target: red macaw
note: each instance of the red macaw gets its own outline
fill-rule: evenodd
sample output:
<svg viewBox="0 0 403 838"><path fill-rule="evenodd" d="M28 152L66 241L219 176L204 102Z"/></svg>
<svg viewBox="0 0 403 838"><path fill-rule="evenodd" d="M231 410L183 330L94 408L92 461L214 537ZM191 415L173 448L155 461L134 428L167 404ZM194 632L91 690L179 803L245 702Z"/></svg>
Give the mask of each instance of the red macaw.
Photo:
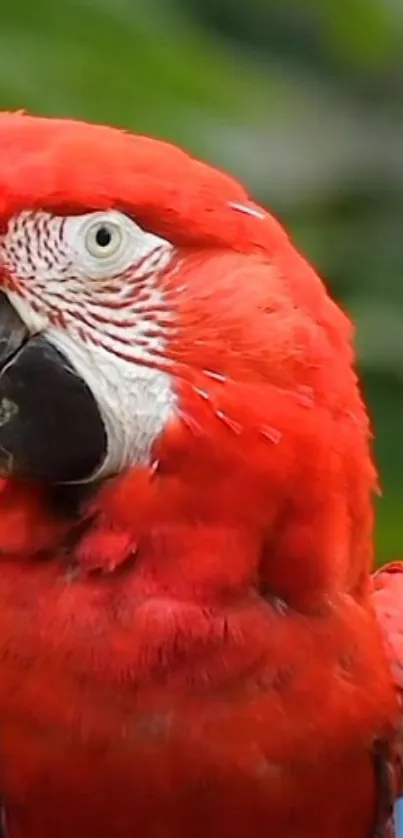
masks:
<svg viewBox="0 0 403 838"><path fill-rule="evenodd" d="M388 657L393 648L384 633L389 606L380 575L372 582L372 497L377 479L370 452L367 414L357 386L350 323L271 214L251 201L242 185L168 144L92 124L3 113L0 117L0 561L0 789L5 834L10 838L193 838L365 838L387 834L391 806L399 788L399 696Z"/></svg>

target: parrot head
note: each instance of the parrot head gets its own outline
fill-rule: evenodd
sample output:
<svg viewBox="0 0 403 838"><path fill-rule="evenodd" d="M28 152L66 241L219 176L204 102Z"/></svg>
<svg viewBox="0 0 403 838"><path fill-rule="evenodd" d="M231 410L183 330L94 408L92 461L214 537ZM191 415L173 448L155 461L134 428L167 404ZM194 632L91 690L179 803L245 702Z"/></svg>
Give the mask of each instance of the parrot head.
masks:
<svg viewBox="0 0 403 838"><path fill-rule="evenodd" d="M194 524L206 519L253 524L257 550L270 541L284 554L299 560L333 541L332 567L345 568L353 541L368 558L368 533L374 474L368 446L368 423L355 376L350 322L327 294L324 285L290 241L279 222L251 201L243 187L230 177L194 159L172 145L103 126L5 113L0 118L0 463L2 475L53 484L92 484L145 470L167 508L180 507ZM294 520L292 533L283 522Z"/></svg>

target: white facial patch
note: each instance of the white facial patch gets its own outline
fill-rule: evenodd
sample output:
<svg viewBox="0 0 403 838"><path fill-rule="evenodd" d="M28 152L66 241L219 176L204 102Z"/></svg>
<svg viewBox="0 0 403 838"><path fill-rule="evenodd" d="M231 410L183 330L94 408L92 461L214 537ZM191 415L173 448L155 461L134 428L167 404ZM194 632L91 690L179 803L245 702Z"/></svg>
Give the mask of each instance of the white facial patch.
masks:
<svg viewBox="0 0 403 838"><path fill-rule="evenodd" d="M104 421L108 440L108 452L97 476L115 473L130 465L141 465L149 463L151 446L163 429L176 404L170 376L161 369L169 331L174 326L158 277L168 266L175 252L171 243L143 230L127 216L114 210L63 217L43 212L23 212L10 220L6 234L0 238L0 267L6 271L6 292L11 302L32 333L42 333L66 356L93 393Z"/></svg>

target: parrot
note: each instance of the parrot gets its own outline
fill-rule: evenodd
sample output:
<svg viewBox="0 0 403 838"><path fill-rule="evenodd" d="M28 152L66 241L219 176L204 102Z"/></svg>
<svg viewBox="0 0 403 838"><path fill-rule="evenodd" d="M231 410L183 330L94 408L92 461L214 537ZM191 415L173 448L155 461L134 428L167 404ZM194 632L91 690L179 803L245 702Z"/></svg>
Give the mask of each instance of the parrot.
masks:
<svg viewBox="0 0 403 838"><path fill-rule="evenodd" d="M402 646L399 634L403 576L389 568L373 577L373 502L379 481L372 451L372 430L357 371L353 324L277 218L257 203L237 179L171 143L116 127L72 119L2 111L0 118L0 799L3 838L165 838L379 838L393 835L393 806L400 790Z"/></svg>

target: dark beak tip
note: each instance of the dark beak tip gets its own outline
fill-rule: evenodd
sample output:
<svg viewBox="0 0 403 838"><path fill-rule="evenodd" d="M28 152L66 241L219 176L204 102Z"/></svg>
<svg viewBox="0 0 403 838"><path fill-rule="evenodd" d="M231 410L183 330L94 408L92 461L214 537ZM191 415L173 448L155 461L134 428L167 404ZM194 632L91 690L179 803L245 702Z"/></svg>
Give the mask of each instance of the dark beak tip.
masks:
<svg viewBox="0 0 403 838"><path fill-rule="evenodd" d="M0 475L39 479L52 483L80 481L89 478L101 464L106 454L107 441L105 428L95 399L90 389L73 368L69 360L43 335L31 335L4 292L0 292Z"/></svg>
<svg viewBox="0 0 403 838"><path fill-rule="evenodd" d="M96 401L89 387L73 368L67 357L54 347L44 335L38 335L29 339L0 372L0 473L31 479L39 479L49 483L75 482L88 479L103 462L107 448L107 439L104 424Z"/></svg>

